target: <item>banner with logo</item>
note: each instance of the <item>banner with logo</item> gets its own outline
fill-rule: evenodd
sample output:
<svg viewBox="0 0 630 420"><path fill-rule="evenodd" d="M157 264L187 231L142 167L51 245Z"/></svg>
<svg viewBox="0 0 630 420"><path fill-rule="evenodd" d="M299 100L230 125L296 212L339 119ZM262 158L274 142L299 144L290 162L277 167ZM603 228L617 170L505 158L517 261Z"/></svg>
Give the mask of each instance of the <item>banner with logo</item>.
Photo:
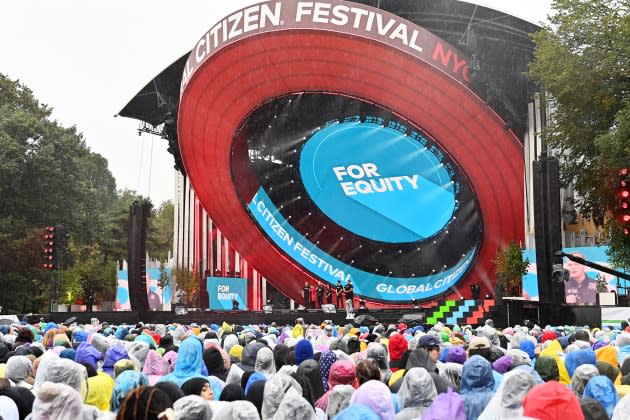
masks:
<svg viewBox="0 0 630 420"><path fill-rule="evenodd" d="M247 293L248 289L247 284L247 279L243 278L215 277L207 277L207 289L209 296L209 308L213 310L233 310L233 299L238 302L240 311L248 308Z"/></svg>

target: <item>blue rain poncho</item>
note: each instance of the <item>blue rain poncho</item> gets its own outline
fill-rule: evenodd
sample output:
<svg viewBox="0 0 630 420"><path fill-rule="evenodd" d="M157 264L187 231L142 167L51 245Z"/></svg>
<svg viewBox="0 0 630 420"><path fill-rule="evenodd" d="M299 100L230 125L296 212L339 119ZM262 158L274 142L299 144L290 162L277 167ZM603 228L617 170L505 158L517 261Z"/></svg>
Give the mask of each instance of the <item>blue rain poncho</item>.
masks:
<svg viewBox="0 0 630 420"><path fill-rule="evenodd" d="M201 342L196 337L189 337L182 342L177 355L177 358L173 372L159 379L158 382L171 381L180 386L189 379L196 377L205 377L202 373L203 357L202 359L203 351Z"/></svg>
<svg viewBox="0 0 630 420"><path fill-rule="evenodd" d="M143 373L133 370L125 370L117 376L115 381L110 404L110 410L113 412L117 412L128 393L132 390L149 384L148 379Z"/></svg>
<svg viewBox="0 0 630 420"><path fill-rule="evenodd" d="M467 420L476 420L482 412L494 394L494 387L495 383L491 363L484 358L478 355L473 355L463 366L460 390L461 397L464 402Z"/></svg>
<svg viewBox="0 0 630 420"><path fill-rule="evenodd" d="M592 398L598 401L605 409L609 417L612 417L613 411L619 400L616 389L612 381L607 376L599 375L590 379L586 385L583 395L584 398Z"/></svg>

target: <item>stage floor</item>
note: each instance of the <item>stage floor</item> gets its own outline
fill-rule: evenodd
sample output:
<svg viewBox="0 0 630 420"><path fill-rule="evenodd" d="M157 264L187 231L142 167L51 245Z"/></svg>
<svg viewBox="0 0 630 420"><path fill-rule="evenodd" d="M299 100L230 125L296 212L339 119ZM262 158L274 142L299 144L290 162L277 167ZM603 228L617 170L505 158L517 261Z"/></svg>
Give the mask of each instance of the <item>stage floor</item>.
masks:
<svg viewBox="0 0 630 420"><path fill-rule="evenodd" d="M61 323L72 317L76 317L76 322L85 324L90 322L91 318L98 318L100 322L106 322L114 324L135 324L139 322L148 323L175 323L188 324L192 323L203 324L220 324L224 322L240 324L270 324L275 321L278 325L294 325L296 318L303 318L306 323L319 324L325 320L329 320L338 325L342 325L353 322L352 318L348 319L345 311L340 311L333 313L325 312L320 309L316 309L301 311L284 309L271 312L239 310L235 311L189 311L184 314L177 314L172 311L157 311L141 312L135 311L113 312L70 312L28 315L29 322L34 322L42 318L46 321ZM411 310L407 311L395 310L375 310L368 313L384 324L396 324L401 317L406 314L415 313ZM355 312L355 317L361 314Z"/></svg>
<svg viewBox="0 0 630 420"><path fill-rule="evenodd" d="M234 311L190 310L186 313L180 314L173 311L150 311L146 312L130 311L90 312L62 312L26 315L29 322L37 322L41 319L61 323L75 316L78 323L87 324L93 317L98 318L100 322L107 322L113 324L159 323L204 324L220 324L225 321L231 324L270 324L274 322L279 325L294 325L296 318L303 318L306 323L319 324L328 319L338 325L352 323L354 319L348 319L345 311L325 312L320 309L299 310L277 309L272 312L240 310ZM527 319L543 326L547 324L556 325L588 325L592 328L602 328L602 307L594 306L582 307L562 305L547 314L537 308L526 310L518 305L498 305L476 318L477 322L469 325L475 327L484 324L486 319L492 319L496 328L505 328L509 325L522 324ZM397 324L404 315L423 312L421 309L416 310L409 308L408 310L400 309L391 309L371 310L367 313L384 325ZM424 308L425 327L430 327L436 323L435 313ZM467 324L459 319L455 321L443 314L437 321L450 326L456 321L461 325ZM355 317L361 314L355 313Z"/></svg>

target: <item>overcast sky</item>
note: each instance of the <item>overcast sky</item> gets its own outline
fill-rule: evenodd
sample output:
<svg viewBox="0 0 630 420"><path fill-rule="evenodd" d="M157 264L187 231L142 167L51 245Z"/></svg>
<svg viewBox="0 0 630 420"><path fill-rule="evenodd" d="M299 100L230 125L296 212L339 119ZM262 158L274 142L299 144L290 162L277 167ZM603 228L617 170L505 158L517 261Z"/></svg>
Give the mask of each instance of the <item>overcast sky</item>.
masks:
<svg viewBox="0 0 630 420"><path fill-rule="evenodd" d="M156 206L174 197L174 174L172 156L166 151L167 141L149 134L137 135L138 121L113 116L147 83L162 70L194 46L198 39L218 20L231 12L260 0L207 0L203 1L127 0L90 1L80 0L6 0L2 2L3 19L0 25L0 72L27 85L41 102L54 108L53 117L65 127L75 125L84 136L91 150L106 157L119 189L130 189L150 197ZM494 8L537 23L544 21L552 0L480 0L471 2Z"/></svg>

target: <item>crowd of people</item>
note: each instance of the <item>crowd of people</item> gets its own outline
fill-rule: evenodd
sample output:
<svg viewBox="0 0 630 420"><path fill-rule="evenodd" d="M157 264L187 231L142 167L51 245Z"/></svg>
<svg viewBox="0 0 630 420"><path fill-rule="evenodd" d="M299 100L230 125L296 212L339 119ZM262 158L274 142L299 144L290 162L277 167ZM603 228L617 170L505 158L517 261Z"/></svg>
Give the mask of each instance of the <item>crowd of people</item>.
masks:
<svg viewBox="0 0 630 420"><path fill-rule="evenodd" d="M357 419L404 420L408 419L457 420L525 418L544 419L630 419L630 328L625 322L618 328L516 326L500 330L490 320L480 327L437 324L432 327L376 324L371 326L335 325L328 319L316 326L297 319L294 325L234 325L158 324L112 325L93 318L90 324L23 323L0 326L0 416L1 420L28 419L218 419L275 419L290 420Z"/></svg>

